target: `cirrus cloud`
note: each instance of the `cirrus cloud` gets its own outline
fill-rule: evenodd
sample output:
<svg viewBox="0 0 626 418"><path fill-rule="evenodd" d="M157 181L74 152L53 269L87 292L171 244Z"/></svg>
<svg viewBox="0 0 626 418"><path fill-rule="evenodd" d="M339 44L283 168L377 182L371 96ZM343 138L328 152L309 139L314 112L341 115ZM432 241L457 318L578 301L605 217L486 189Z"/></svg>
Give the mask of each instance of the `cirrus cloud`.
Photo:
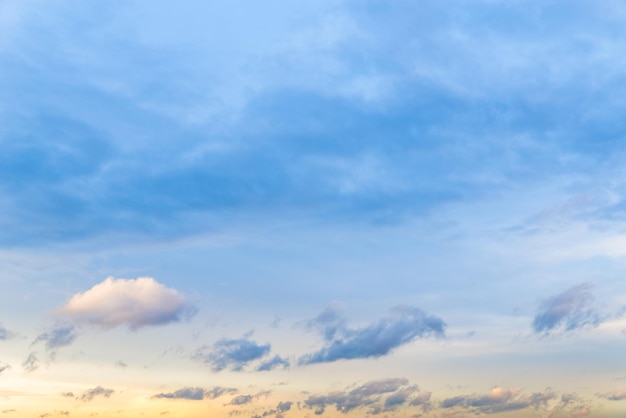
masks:
<svg viewBox="0 0 626 418"><path fill-rule="evenodd" d="M113 277L109 277L85 292L73 295L65 305L56 312L78 322L107 328L111 328L122 325L127 325L133 330L146 326L161 325L178 321L185 316L192 316L195 312L195 308L189 304L184 296L175 289L168 288L151 277L142 277L135 279L117 279Z"/></svg>

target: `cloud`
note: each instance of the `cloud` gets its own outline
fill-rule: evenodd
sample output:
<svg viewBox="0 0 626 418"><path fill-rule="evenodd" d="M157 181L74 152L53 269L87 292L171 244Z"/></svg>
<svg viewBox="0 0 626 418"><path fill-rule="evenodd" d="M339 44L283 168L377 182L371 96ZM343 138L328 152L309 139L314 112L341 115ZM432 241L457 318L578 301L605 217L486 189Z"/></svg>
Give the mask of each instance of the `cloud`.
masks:
<svg viewBox="0 0 626 418"><path fill-rule="evenodd" d="M537 392L530 395L529 401L532 406L536 409L541 408L539 407L547 408L548 402L556 398L556 395L551 388L547 388L542 392Z"/></svg>
<svg viewBox="0 0 626 418"><path fill-rule="evenodd" d="M580 329L586 327L593 327L598 325L601 321L600 317L590 305L593 299L590 290L590 284L581 284L545 300L541 305L532 323L534 333L546 335L556 332L568 332Z"/></svg>
<svg viewBox="0 0 626 418"><path fill-rule="evenodd" d="M278 355L275 355L274 357L260 364L256 371L269 371L274 369L278 367L287 368L290 366L290 361Z"/></svg>
<svg viewBox="0 0 626 418"><path fill-rule="evenodd" d="M109 277L85 292L76 294L61 308L56 312L60 315L68 317L78 322L108 328L125 325L134 330L146 326L155 326L177 321L187 315L192 315L195 311L193 307L189 305L184 296L174 289L168 288L151 277L142 277L135 279L118 279Z"/></svg>
<svg viewBox="0 0 626 418"><path fill-rule="evenodd" d="M209 399L215 399L223 395L228 394L233 394L238 392L238 390L234 388L215 386L217 387L210 388L212 389L205 390L205 397Z"/></svg>
<svg viewBox="0 0 626 418"><path fill-rule="evenodd" d="M281 413L286 412L290 410L294 402L288 401L285 402L279 402L279 404L277 406L277 411Z"/></svg>
<svg viewBox="0 0 626 418"><path fill-rule="evenodd" d="M28 372L32 372L35 370L39 367L39 360L36 352L31 352L22 364L23 369Z"/></svg>
<svg viewBox="0 0 626 418"><path fill-rule="evenodd" d="M160 393L153 396L153 398L168 399L175 399L198 400L203 400L205 396L205 389L198 387L193 388L191 387L187 387L176 391L171 393Z"/></svg>
<svg viewBox="0 0 626 418"><path fill-rule="evenodd" d="M271 344L261 345L244 337L240 339L223 339L218 341L210 348L205 346L200 348L193 357L198 359L211 366L214 371L220 371L226 368L229 368L235 371L241 371L245 366L251 362L262 358L270 352Z"/></svg>
<svg viewBox="0 0 626 418"><path fill-rule="evenodd" d="M250 403L253 401L254 397L253 395L239 395L235 397L226 405L238 405L236 406L245 405Z"/></svg>
<svg viewBox="0 0 626 418"><path fill-rule="evenodd" d="M15 334L0 324L0 341L7 340L13 337L14 335Z"/></svg>
<svg viewBox="0 0 626 418"><path fill-rule="evenodd" d="M11 366L7 364L0 362L0 374L1 374L7 370L11 368Z"/></svg>
<svg viewBox="0 0 626 418"><path fill-rule="evenodd" d="M88 390L81 395L80 399L84 401L90 401L99 396L103 397L108 398L114 393L114 389L106 389L100 386L96 387Z"/></svg>
<svg viewBox="0 0 626 418"><path fill-rule="evenodd" d="M494 387L488 393L456 396L444 399L440 403L440 407L445 409L460 408L467 410L475 414L489 414L500 413L519 410L532 407L536 410L542 409L547 410L548 402L554 400L557 396L550 388L546 388L543 392L536 392L529 395L525 395L518 389L507 389L500 387ZM578 399L575 395L569 396L567 394L558 407L560 411L567 404L567 399L578 401ZM563 400L566 399L564 404Z"/></svg>
<svg viewBox="0 0 626 418"><path fill-rule="evenodd" d="M60 347L67 346L73 343L77 336L76 329L74 325L56 325L49 330L38 335L35 339L32 344L43 342L47 351L52 351Z"/></svg>
<svg viewBox="0 0 626 418"><path fill-rule="evenodd" d="M376 357L386 355L396 348L417 339L433 335L440 337L444 336L445 322L436 316L429 315L419 309L411 307L398 307L392 311L392 315L362 328L354 329L347 328L341 318L336 314L327 310L310 323L310 326L316 326L321 330L327 344L317 352L303 356L299 359L299 364L310 364L335 361L345 359L354 359Z"/></svg>
<svg viewBox="0 0 626 418"><path fill-rule="evenodd" d="M617 401L626 400L626 391L614 391L614 392L598 395L606 399L613 401Z"/></svg>
<svg viewBox="0 0 626 418"><path fill-rule="evenodd" d="M413 402L419 399L414 405L420 405L425 404L430 397L430 392L420 392L418 386L406 386L410 383L404 378L391 378L387 379L376 380L368 382L351 390L332 392L326 395L313 395L308 397L304 402L305 407L312 409L316 415L320 415L324 413L327 406L334 405L337 411L347 413L353 410L367 406L372 407L372 413L377 413L385 411L392 411L397 407L407 402ZM383 395L388 395L383 401Z"/></svg>
<svg viewBox="0 0 626 418"><path fill-rule="evenodd" d="M238 389L217 386L209 389L198 387L187 387L168 393L162 393L152 396L152 398L159 399L179 399L192 400L215 399L223 395L236 393Z"/></svg>

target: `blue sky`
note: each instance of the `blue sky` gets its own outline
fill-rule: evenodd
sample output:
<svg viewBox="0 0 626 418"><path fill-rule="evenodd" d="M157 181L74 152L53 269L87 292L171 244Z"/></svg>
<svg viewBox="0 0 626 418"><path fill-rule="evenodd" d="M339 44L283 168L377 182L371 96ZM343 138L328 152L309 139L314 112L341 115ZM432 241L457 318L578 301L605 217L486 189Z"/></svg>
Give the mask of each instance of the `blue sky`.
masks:
<svg viewBox="0 0 626 418"><path fill-rule="evenodd" d="M149 1L104 2L12 0L0 2L0 395L12 416L167 413L171 416L364 416L461 416L475 413L506 417L618 416L626 407L624 349L626 330L624 172L626 7L617 1L301 1Z"/></svg>

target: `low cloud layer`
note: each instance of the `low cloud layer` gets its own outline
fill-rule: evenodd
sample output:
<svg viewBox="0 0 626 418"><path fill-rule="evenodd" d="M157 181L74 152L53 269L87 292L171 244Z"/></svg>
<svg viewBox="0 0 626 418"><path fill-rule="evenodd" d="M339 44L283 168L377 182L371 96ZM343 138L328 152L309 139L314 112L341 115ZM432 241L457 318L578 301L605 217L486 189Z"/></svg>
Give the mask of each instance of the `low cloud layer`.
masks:
<svg viewBox="0 0 626 418"><path fill-rule="evenodd" d="M585 416L591 414L591 409L585 400L575 393L564 393L559 397L550 387L541 392L536 392L529 395L525 394L519 389L508 389L500 387L495 387L486 393L482 393L456 396L444 399L439 404L440 408L450 411L450 415L459 414L465 414L478 415L502 413L527 409L540 413L545 417L568 416Z"/></svg>
<svg viewBox="0 0 626 418"><path fill-rule="evenodd" d="M598 325L601 321L599 314L590 306L593 299L590 289L590 285L586 284L580 284L569 289L557 295L551 297L543 301L532 323L532 327L535 333L546 335L559 332L569 332L586 327L593 327Z"/></svg>
<svg viewBox="0 0 626 418"><path fill-rule="evenodd" d="M416 339L430 336L443 337L446 325L442 319L426 313L419 309L411 307L398 307L392 311L392 315L362 328L351 329L346 326L343 316L334 309L330 308L326 310L314 320L309 322L309 326L318 329L322 334L326 342L324 347L314 353L306 355L300 358L300 364L309 364L329 362L345 359L353 359L377 357L389 354L392 350Z"/></svg>
<svg viewBox="0 0 626 418"><path fill-rule="evenodd" d="M392 411L401 405L408 404L415 406L426 404L430 398L430 392L420 391L416 385L409 385L409 380L402 378L391 378L371 381L350 390L332 392L325 395L311 395L304 402L304 406L314 410L315 415L321 415L325 413L328 406L334 406L337 411L347 413L360 408L369 407L370 414Z"/></svg>
<svg viewBox="0 0 626 418"><path fill-rule="evenodd" d="M191 315L195 310L189 305L184 296L174 289L168 288L149 277L143 277L135 279L118 279L110 277L82 293L75 294L57 313L78 322L108 328L125 325L134 330L146 326L161 325L177 321L186 315Z"/></svg>

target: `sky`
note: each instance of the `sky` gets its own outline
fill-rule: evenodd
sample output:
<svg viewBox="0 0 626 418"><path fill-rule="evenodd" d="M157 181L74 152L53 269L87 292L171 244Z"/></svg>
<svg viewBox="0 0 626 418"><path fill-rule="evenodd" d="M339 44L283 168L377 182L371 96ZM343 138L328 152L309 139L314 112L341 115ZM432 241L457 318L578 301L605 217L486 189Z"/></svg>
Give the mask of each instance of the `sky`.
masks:
<svg viewBox="0 0 626 418"><path fill-rule="evenodd" d="M626 412L626 100L626 6L623 1L365 0L215 0L151 1L0 0L0 414L7 417L239 417L243 418L368 417L619 418Z"/></svg>

